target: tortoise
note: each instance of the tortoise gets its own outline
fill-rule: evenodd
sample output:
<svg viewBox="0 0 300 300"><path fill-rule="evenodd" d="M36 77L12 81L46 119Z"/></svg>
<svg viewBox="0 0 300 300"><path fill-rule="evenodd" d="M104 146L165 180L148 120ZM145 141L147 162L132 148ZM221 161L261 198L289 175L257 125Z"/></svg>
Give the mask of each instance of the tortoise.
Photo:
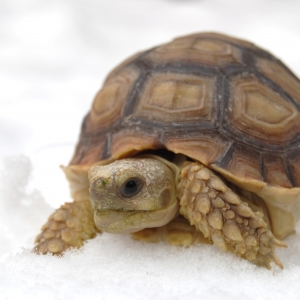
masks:
<svg viewBox="0 0 300 300"><path fill-rule="evenodd" d="M286 247L281 240L292 233L300 214L300 81L281 61L268 52L247 41L216 33L207 32L184 36L149 50L137 53L112 70L94 100L90 111L83 121L81 133L74 155L69 165L62 168L70 185L71 195L75 202L64 204L51 215L36 239L35 252L61 254L68 248L82 246L85 240L95 237L98 232L131 233L134 239L146 242L165 241L172 245L187 246L199 243L214 244L223 251L230 251L241 257L258 265L270 268L273 263L283 267L275 253L275 247Z"/></svg>

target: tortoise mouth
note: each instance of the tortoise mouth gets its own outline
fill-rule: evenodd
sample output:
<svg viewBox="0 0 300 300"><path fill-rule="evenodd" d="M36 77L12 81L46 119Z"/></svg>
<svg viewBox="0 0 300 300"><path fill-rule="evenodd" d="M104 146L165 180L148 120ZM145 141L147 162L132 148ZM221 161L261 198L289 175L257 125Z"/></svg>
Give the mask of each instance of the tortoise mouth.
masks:
<svg viewBox="0 0 300 300"><path fill-rule="evenodd" d="M144 211L117 209L104 209L95 211L94 217L96 226L102 231L112 233L130 233L138 231L144 228L144 224L149 217L149 213L154 211Z"/></svg>
<svg viewBox="0 0 300 300"><path fill-rule="evenodd" d="M164 209L154 210L137 210L115 209L99 209L95 210L94 215L94 220L97 228L104 232L115 233L133 233L141 230L145 228L159 227L164 225L168 223L177 215L178 211L179 204L176 202L170 206Z"/></svg>

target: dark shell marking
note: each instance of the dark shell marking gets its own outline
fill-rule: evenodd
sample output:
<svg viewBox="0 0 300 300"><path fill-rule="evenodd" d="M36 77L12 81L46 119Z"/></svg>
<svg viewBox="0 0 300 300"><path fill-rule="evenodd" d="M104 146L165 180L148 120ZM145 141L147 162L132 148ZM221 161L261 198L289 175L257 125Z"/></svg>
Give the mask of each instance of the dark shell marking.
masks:
<svg viewBox="0 0 300 300"><path fill-rule="evenodd" d="M110 157L117 158L129 156L144 150L165 148L176 153L182 153L209 166L213 164L238 178L252 179L286 187L300 186L300 170L296 167L300 162L300 81L282 62L269 53L248 42L214 33L204 33L178 38L171 42L133 56L111 72L107 78L103 87L96 96L91 111L84 120L80 137L71 165L90 164Z"/></svg>

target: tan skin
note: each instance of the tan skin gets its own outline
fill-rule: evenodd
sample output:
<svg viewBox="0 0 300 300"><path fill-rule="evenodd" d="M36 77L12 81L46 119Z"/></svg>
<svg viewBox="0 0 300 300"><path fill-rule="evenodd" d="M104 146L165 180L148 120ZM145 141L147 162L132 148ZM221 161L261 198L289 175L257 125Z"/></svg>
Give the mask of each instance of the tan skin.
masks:
<svg viewBox="0 0 300 300"><path fill-rule="evenodd" d="M85 240L95 237L97 232L124 233L131 233L135 239L147 242L165 241L172 245L187 246L198 243L209 243L214 244L223 251L229 251L258 265L270 268L272 262L283 268L281 263L274 253L275 247L286 247L283 243L275 238L265 222L261 211L254 212L249 206L247 202L251 203L244 195L240 196L233 191L216 175L210 170L199 162L187 161L181 155L171 162L157 156L148 155L118 160L112 163L102 164L96 164L90 168L88 178L85 171L77 167L66 168L65 172L70 182L74 202L64 204L51 215L48 221L42 228L42 232L36 239L37 244L34 251L38 253L46 253L61 254L68 248L82 246Z"/></svg>
<svg viewBox="0 0 300 300"><path fill-rule="evenodd" d="M169 223L178 213L178 202L176 196L175 175L176 169L171 170L167 165L163 164L156 159L151 159L137 159L121 160L105 166L96 166L92 167L89 173L90 189L90 197L94 214L94 219L97 227L102 231L113 233L130 233L139 231L144 228L159 227Z"/></svg>
<svg viewBox="0 0 300 300"><path fill-rule="evenodd" d="M282 264L274 254L274 246L285 246L275 238L263 220L261 212L255 213L239 196L229 189L221 179L200 163L185 162L184 166L172 163L155 156L119 160L104 166L93 166L89 172L90 197L94 214L94 220L98 230L114 233L135 233L134 238L149 241L168 240L168 233L164 230L150 230L146 228L162 228L173 222L179 214L184 216L195 229L203 234L202 242L212 242L224 251L231 251L244 258L269 268L272 261L282 268ZM188 235L184 235L181 242L179 237L174 244L194 244L196 238L186 239ZM165 238L155 237L163 234ZM175 227L181 229L178 223Z"/></svg>

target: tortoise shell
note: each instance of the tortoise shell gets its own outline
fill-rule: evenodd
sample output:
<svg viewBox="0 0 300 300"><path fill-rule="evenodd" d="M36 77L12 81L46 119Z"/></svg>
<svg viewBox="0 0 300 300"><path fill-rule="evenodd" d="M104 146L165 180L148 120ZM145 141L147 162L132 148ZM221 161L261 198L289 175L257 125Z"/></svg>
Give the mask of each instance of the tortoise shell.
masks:
<svg viewBox="0 0 300 300"><path fill-rule="evenodd" d="M214 33L201 33L178 38L168 43L137 54L128 59L109 74L102 88L95 97L91 110L84 120L79 142L70 165L89 165L99 161L111 158L117 159L134 155L145 150L154 149L166 149L175 153L181 153L204 164L238 185L251 191L261 190L265 185L290 189L300 186L300 81L283 63L268 52L246 41Z"/></svg>

